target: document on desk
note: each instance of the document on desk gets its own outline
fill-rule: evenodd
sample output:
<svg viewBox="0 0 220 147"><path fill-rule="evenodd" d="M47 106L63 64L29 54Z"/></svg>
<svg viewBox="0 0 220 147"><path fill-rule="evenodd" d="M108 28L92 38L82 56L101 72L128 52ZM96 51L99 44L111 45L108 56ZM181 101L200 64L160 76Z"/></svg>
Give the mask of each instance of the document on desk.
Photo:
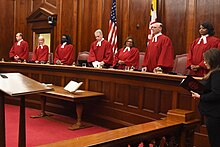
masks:
<svg viewBox="0 0 220 147"><path fill-rule="evenodd" d="M74 81L70 81L64 88L66 90L72 93L76 92L83 83L84 82L79 82L79 83Z"/></svg>

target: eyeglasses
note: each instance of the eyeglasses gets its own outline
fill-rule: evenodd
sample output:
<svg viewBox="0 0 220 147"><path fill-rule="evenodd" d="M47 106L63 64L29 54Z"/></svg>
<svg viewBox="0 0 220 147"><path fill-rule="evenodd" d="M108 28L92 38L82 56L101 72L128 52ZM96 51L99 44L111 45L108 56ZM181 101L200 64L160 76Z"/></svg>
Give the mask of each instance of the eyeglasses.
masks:
<svg viewBox="0 0 220 147"><path fill-rule="evenodd" d="M133 41L127 41L125 42L133 43Z"/></svg>

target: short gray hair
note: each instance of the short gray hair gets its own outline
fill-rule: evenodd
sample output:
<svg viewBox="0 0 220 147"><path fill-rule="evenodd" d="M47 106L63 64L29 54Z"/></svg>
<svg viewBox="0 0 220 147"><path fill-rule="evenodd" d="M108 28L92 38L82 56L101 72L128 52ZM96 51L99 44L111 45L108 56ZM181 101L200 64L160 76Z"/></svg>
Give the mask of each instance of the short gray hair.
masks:
<svg viewBox="0 0 220 147"><path fill-rule="evenodd" d="M99 34L103 35L103 33L101 29L97 29L99 30L96 30L94 34L100 33Z"/></svg>
<svg viewBox="0 0 220 147"><path fill-rule="evenodd" d="M44 40L44 37L43 36L39 36L38 39L40 39Z"/></svg>
<svg viewBox="0 0 220 147"><path fill-rule="evenodd" d="M16 37L18 35L22 37L23 39L23 34L19 32L19 33L16 34Z"/></svg>

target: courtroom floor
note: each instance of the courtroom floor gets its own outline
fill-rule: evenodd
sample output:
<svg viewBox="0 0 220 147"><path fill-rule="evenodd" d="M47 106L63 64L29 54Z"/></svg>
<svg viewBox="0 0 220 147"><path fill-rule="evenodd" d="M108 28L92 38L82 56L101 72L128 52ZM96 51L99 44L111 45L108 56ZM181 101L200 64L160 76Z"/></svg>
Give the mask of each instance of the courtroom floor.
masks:
<svg viewBox="0 0 220 147"><path fill-rule="evenodd" d="M26 108L26 134L27 138L26 142L28 147L36 146L64 140L78 137L101 132L107 131L108 129L102 127L96 126L79 130L72 131L68 130L68 128L75 120L72 118L64 116L58 115L56 115L52 116L52 119L48 119L44 118L34 119L30 118L30 116L39 114L40 111L35 109ZM5 106L6 114L5 113L6 119L6 147L12 147L17 146L18 142L18 138L19 116L19 108L18 106L10 105L6 104Z"/></svg>

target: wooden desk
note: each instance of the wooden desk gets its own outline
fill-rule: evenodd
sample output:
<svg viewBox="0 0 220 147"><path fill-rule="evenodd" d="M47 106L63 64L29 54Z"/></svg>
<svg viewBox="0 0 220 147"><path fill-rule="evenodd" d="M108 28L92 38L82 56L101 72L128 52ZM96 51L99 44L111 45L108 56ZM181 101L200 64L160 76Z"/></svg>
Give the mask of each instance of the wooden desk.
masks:
<svg viewBox="0 0 220 147"><path fill-rule="evenodd" d="M83 103L99 98L101 96L105 96L103 95L105 94L96 92L79 90L74 93L71 93L63 89L65 88L58 86L50 86L48 87L53 88L54 91L44 92L46 93L40 93L41 97L41 112L39 116L32 116L32 118L34 118L45 117L49 115L45 113L46 98L48 97L52 98L59 99L66 101L74 102L76 105L77 123L74 124L68 129L73 130L80 129L88 127L88 125L84 124L83 125L81 121L83 109Z"/></svg>
<svg viewBox="0 0 220 147"><path fill-rule="evenodd" d="M19 147L23 147L26 146L26 136L25 117L25 95L38 93L47 91L52 90L51 88L44 86L38 82L35 81L21 74L17 73L0 73L1 77L0 78L0 124L0 146L3 147L5 146L5 118L4 97L5 94L18 98L20 98L20 113L19 132Z"/></svg>

